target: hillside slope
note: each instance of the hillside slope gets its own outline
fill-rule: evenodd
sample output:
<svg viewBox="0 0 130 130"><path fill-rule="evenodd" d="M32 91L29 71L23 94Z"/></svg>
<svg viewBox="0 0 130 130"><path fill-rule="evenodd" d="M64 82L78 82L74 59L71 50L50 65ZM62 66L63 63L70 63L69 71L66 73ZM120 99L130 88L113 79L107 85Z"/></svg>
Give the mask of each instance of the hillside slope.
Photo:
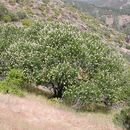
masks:
<svg viewBox="0 0 130 130"><path fill-rule="evenodd" d="M21 130L25 129L36 130L45 129L52 130L87 130L118 130L122 129L117 127L112 123L113 113L104 114L86 113L80 115L62 107L55 106L50 103L53 99L57 104L60 98L62 98L63 103L73 106L81 101L80 105L84 107L91 103L95 105L95 103L99 103L108 105L117 102L120 97L127 100L127 93L125 94L128 85L127 62L126 63L118 51L130 52L125 46L129 47L129 43L125 41L126 35L118 32L92 17L66 4L59 0L14 0L1 0L5 4L0 4L0 53L0 75L2 80L0 83L0 92L7 93L7 95L0 94L0 129L5 130L12 129ZM22 98L9 95L10 94L24 95L24 89L28 90L31 86L40 88L36 85L40 85L52 90L54 94L52 99L48 101L46 99L40 100L28 95ZM31 89L27 92L31 94ZM112 51L116 49L117 52ZM37 93L36 89L33 90ZM109 97L106 99L103 97Z"/></svg>
<svg viewBox="0 0 130 130"><path fill-rule="evenodd" d="M10 13L11 12L17 13L21 18L21 14L26 13L29 19L31 19L31 21L38 19L43 20L49 22L53 21L62 23L66 23L66 22L71 24L74 26L78 27L80 30L100 36L105 43L114 45L116 47L121 47L123 48L118 48L120 51L120 49L126 52L128 52L130 51L126 49L126 45L128 44L130 44L126 42L126 35L118 32L104 24L98 20L92 17L87 15L88 14L83 13L70 5L66 4L60 0L38 0L40 1L34 0L27 0L29 1L22 0L18 1L20 2L15 2L15 1L11 3L9 0L1 0L2 3L4 3Z"/></svg>
<svg viewBox="0 0 130 130"><path fill-rule="evenodd" d="M93 113L86 113L82 115L70 111L64 108L58 107L55 106L50 104L47 100L43 99L34 97L36 96L29 96L25 98L22 98L14 96L8 95L4 95L0 94L0 129L3 130L9 130L13 129L14 130L44 130L42 129L49 130L76 130L122 130L122 129L115 126L112 122L111 115L107 115L98 113L97 114Z"/></svg>
<svg viewBox="0 0 130 130"><path fill-rule="evenodd" d="M130 7L130 0L113 0L115 1L111 0L106 0L108 1L104 0L90 0L92 1L88 1L98 6L103 7L109 7L121 9L126 9Z"/></svg>
<svg viewBox="0 0 130 130"><path fill-rule="evenodd" d="M115 28L116 29L121 32L124 32L129 35L130 33L130 6L129 2L127 3L125 3L125 1L120 2L119 0L112 1L96 0L86 1L88 0L72 0L66 1L68 0L62 0L64 1L78 8L78 9L88 13L88 14L97 18L101 20L110 26Z"/></svg>

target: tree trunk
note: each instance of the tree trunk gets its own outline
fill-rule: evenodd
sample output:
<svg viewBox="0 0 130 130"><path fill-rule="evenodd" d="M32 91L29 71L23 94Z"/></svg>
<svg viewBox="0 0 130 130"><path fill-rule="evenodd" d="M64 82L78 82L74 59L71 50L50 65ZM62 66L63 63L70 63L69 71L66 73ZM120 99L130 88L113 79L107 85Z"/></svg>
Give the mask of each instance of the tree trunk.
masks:
<svg viewBox="0 0 130 130"><path fill-rule="evenodd" d="M57 87L58 85L57 89L53 83L52 84L54 92L54 96L52 97L57 98L55 97L60 98L61 98L63 94L64 85L59 83L58 83Z"/></svg>

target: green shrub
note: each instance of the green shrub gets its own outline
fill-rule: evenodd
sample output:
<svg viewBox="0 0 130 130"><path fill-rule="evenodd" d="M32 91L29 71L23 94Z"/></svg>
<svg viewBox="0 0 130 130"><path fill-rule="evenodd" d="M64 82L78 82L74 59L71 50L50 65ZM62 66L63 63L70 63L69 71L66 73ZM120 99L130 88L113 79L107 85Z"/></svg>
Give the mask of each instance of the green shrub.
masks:
<svg viewBox="0 0 130 130"><path fill-rule="evenodd" d="M39 10L44 11L46 9L44 7L39 5L38 8Z"/></svg>
<svg viewBox="0 0 130 130"><path fill-rule="evenodd" d="M9 0L9 4L13 6L15 5L16 1L17 0Z"/></svg>
<svg viewBox="0 0 130 130"><path fill-rule="evenodd" d="M23 19L27 18L27 14L23 11L19 11L18 10L17 15L19 18L19 19Z"/></svg>
<svg viewBox="0 0 130 130"><path fill-rule="evenodd" d="M20 0L16 0L17 3L20 3L22 1Z"/></svg>
<svg viewBox="0 0 130 130"><path fill-rule="evenodd" d="M123 108L120 113L121 114L116 114L115 117L114 122L119 125L122 125L128 130L130 129L130 107L128 108Z"/></svg>
<svg viewBox="0 0 130 130"><path fill-rule="evenodd" d="M89 34L78 31L75 27L65 24L61 24L51 23L47 24L42 22L36 22L31 26L27 28L23 27L19 27L12 25L6 25L0 28L0 43L1 54L0 59L2 66L0 72L7 73L9 69L16 68L22 70L30 82L35 82L38 84L42 84L51 87L54 91L56 97L63 97L64 101L72 105L79 101L84 105L92 103L99 103L103 102L107 105L111 105L111 104L127 98L125 93L128 87L128 75L127 66L122 57L122 55L114 51L109 47L102 43L99 37Z"/></svg>
<svg viewBox="0 0 130 130"><path fill-rule="evenodd" d="M10 12L9 15L11 17L11 21L14 21L15 22L19 20L19 19L16 13L12 12Z"/></svg>
<svg viewBox="0 0 130 130"><path fill-rule="evenodd" d="M30 8L26 8L25 11L27 14L31 14L34 15L34 13Z"/></svg>
<svg viewBox="0 0 130 130"><path fill-rule="evenodd" d="M32 21L28 19L23 19L22 22L23 25L28 26L32 26Z"/></svg>
<svg viewBox="0 0 130 130"><path fill-rule="evenodd" d="M18 70L14 69L10 71L9 72L6 79L5 80L0 82L0 92L8 93L12 94L16 94L17 95L22 96L23 94L21 90L22 87L25 81L25 78L22 72L21 72Z"/></svg>
<svg viewBox="0 0 130 130"><path fill-rule="evenodd" d="M48 17L47 20L48 22L52 22L54 20L50 17Z"/></svg>
<svg viewBox="0 0 130 130"><path fill-rule="evenodd" d="M130 45L126 45L126 49L130 50Z"/></svg>
<svg viewBox="0 0 130 130"><path fill-rule="evenodd" d="M8 10L6 6L2 3L0 3L0 19L4 16L8 14Z"/></svg>
<svg viewBox="0 0 130 130"><path fill-rule="evenodd" d="M3 52L11 45L16 42L17 42L20 37L23 37L24 33L24 28L16 26L12 24L13 25L8 24L5 26L0 26L0 53L1 51L0 56L1 58L2 52ZM1 62L0 63L2 63L2 59L0 60Z"/></svg>
<svg viewBox="0 0 130 130"><path fill-rule="evenodd" d="M2 21L6 23L9 22L11 22L11 17L8 15L6 15L2 17Z"/></svg>
<svg viewBox="0 0 130 130"><path fill-rule="evenodd" d="M42 0L43 3L48 4L49 2L49 0Z"/></svg>
<svg viewBox="0 0 130 130"><path fill-rule="evenodd" d="M20 86L22 86L23 85L25 81L25 77L23 73L19 70L15 69L13 69L9 71L7 76L6 81L10 82L11 81L16 80L17 81L17 85Z"/></svg>
<svg viewBox="0 0 130 130"><path fill-rule="evenodd" d="M6 6L5 5L0 3L0 20L4 21L5 22L18 21L18 17L17 14L16 14L12 11L8 10Z"/></svg>

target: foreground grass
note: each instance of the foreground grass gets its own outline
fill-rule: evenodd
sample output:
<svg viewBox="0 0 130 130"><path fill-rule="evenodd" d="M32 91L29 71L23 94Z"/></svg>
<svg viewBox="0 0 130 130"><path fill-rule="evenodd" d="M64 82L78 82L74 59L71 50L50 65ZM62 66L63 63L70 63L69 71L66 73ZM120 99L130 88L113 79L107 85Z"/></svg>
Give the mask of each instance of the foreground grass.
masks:
<svg viewBox="0 0 130 130"><path fill-rule="evenodd" d="M51 130L100 130L122 130L122 129L114 125L112 121L113 116L113 112L105 114L101 113L92 113L88 112L84 113L78 113L72 110L71 110L63 105L57 105L53 103L44 97L42 96L37 96L34 94L30 94L26 93L25 95L26 96L21 98L16 96L0 94L0 130Z"/></svg>

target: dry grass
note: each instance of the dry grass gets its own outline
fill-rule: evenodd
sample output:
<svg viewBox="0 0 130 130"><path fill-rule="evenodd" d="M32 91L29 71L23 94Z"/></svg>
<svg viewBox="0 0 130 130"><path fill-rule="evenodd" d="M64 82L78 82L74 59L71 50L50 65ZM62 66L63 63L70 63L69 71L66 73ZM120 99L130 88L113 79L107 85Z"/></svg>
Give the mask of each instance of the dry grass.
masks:
<svg viewBox="0 0 130 130"><path fill-rule="evenodd" d="M112 118L111 114L91 113L78 113L74 112L62 107L58 107L49 103L48 100L40 96L30 95L26 95L26 97L22 98L14 96L0 94L0 130L121 130L121 128L116 127L112 122Z"/></svg>

